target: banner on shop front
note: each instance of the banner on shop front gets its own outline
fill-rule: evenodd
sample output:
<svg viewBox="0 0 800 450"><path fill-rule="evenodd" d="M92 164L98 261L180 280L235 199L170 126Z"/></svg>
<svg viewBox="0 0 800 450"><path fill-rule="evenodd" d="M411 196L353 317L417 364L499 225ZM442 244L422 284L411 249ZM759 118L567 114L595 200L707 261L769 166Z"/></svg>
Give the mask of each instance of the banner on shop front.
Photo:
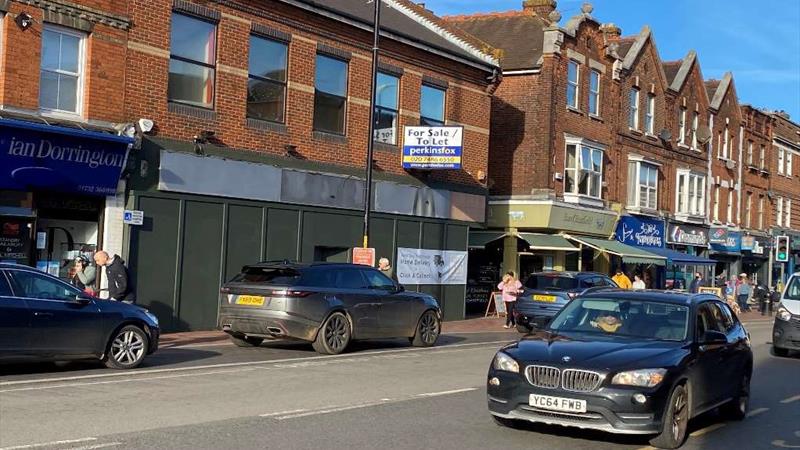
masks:
<svg viewBox="0 0 800 450"><path fill-rule="evenodd" d="M663 248L665 239L665 228L663 220L636 217L634 216L622 216L617 226L616 235L617 240L628 245L640 247Z"/></svg>
<svg viewBox="0 0 800 450"><path fill-rule="evenodd" d="M408 248L398 248L396 271L398 280L401 284L416 285L465 285L467 280L467 252L460 251L435 250Z"/></svg>

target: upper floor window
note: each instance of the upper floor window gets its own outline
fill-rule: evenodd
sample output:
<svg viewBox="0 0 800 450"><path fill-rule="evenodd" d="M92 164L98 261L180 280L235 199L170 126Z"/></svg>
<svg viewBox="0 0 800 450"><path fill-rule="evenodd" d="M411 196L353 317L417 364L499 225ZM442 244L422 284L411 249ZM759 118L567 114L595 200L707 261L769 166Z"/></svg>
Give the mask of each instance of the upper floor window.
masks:
<svg viewBox="0 0 800 450"><path fill-rule="evenodd" d="M345 135L345 125L348 83L348 62L339 59L320 54L316 55L316 70L313 126L314 130L341 135Z"/></svg>
<svg viewBox="0 0 800 450"><path fill-rule="evenodd" d="M399 88L399 78L395 76L379 72L377 76L377 84L375 104L375 121L374 140L378 142L394 145L396 144L398 114L399 108L398 104Z"/></svg>
<svg viewBox="0 0 800 450"><path fill-rule="evenodd" d="M753 143L752 141L748 141L747 154L747 163L750 167L751 166L753 165L753 156L754 158L753 151Z"/></svg>
<svg viewBox="0 0 800 450"><path fill-rule="evenodd" d="M793 167L792 169L793 161L793 154L792 152L787 150L786 154L785 175L789 177L793 177Z"/></svg>
<svg viewBox="0 0 800 450"><path fill-rule="evenodd" d="M566 147L565 176L565 193L570 194L584 195L596 198L602 198L603 158L603 150L586 145L581 145L568 143Z"/></svg>
<svg viewBox="0 0 800 450"><path fill-rule="evenodd" d="M579 63L573 60L568 60L567 81L567 106L574 108L579 108Z"/></svg>
<svg viewBox="0 0 800 450"><path fill-rule="evenodd" d="M686 143L686 131L687 109L681 106L678 118L679 120L679 130L678 141L681 145Z"/></svg>
<svg viewBox="0 0 800 450"><path fill-rule="evenodd" d="M764 204L765 200L763 195L759 195L758 210L758 227L760 230L764 230Z"/></svg>
<svg viewBox="0 0 800 450"><path fill-rule="evenodd" d="M691 147L694 149L698 149L697 131L699 127L699 112L695 111L692 118L692 126L691 130L692 134L692 138Z"/></svg>
<svg viewBox="0 0 800 450"><path fill-rule="evenodd" d="M41 109L59 112L80 114L81 110L84 66L84 45L85 35L75 31L49 25L44 26L42 34L42 47L40 77L40 91L39 104Z"/></svg>
<svg viewBox="0 0 800 450"><path fill-rule="evenodd" d="M645 116L645 129L648 134L653 135L655 132L655 94L648 94L647 98L647 102Z"/></svg>
<svg viewBox="0 0 800 450"><path fill-rule="evenodd" d="M765 170L765 163L766 147L763 143L760 147L759 162L759 168L763 170L764 168Z"/></svg>
<svg viewBox="0 0 800 450"><path fill-rule="evenodd" d="M778 197L776 201L776 225L780 227L781 226L783 226L783 199L782 197Z"/></svg>
<svg viewBox="0 0 800 450"><path fill-rule="evenodd" d="M713 216L713 220L717 222L719 221L719 217L720 195L720 190L719 186L716 186L714 190Z"/></svg>
<svg viewBox="0 0 800 450"><path fill-rule="evenodd" d="M658 166L641 161L629 161L628 188L628 203L629 207L653 210L658 210Z"/></svg>
<svg viewBox="0 0 800 450"><path fill-rule="evenodd" d="M734 192L731 188L728 192L727 216L727 223L732 223L734 222L733 213L734 201L733 192Z"/></svg>
<svg viewBox="0 0 800 450"><path fill-rule="evenodd" d="M785 199L784 204L785 214L784 221L784 225L783 226L787 228L791 228L791 211L792 201L789 199Z"/></svg>
<svg viewBox="0 0 800 450"><path fill-rule="evenodd" d="M751 228L752 201L753 194L750 192L748 192L745 207L745 217L744 219L746 228Z"/></svg>
<svg viewBox="0 0 800 450"><path fill-rule="evenodd" d="M283 42L251 35L250 39L249 60L249 72L247 106L247 116L252 118L280 123L284 122L286 95L288 52L288 45Z"/></svg>
<svg viewBox="0 0 800 450"><path fill-rule="evenodd" d="M635 130L639 129L639 88L632 88L629 93L629 114L628 123L630 128Z"/></svg>
<svg viewBox="0 0 800 450"><path fill-rule="evenodd" d="M420 125L425 126L443 126L445 123L445 105L446 91L442 89L425 84L423 84L421 89L420 110Z"/></svg>
<svg viewBox="0 0 800 450"><path fill-rule="evenodd" d="M705 215L705 176L687 171L683 170L678 172L678 180L676 200L676 211L681 214L700 216Z"/></svg>
<svg viewBox="0 0 800 450"><path fill-rule="evenodd" d="M722 139L723 139L721 151L721 156L724 160L729 158L729 149L730 135L728 126L726 125Z"/></svg>
<svg viewBox="0 0 800 450"><path fill-rule="evenodd" d="M599 71L595 70L590 71L589 96L589 114L596 116L600 116L600 108L599 104L600 100L600 79L601 75Z"/></svg>
<svg viewBox="0 0 800 450"><path fill-rule="evenodd" d="M216 47L216 24L207 21L173 12L172 17L171 42L168 89L168 100L205 108L213 108L215 87Z"/></svg>
<svg viewBox="0 0 800 450"><path fill-rule="evenodd" d="M778 174L783 175L784 173L785 156L785 152L783 147L778 146L778 166L777 168Z"/></svg>

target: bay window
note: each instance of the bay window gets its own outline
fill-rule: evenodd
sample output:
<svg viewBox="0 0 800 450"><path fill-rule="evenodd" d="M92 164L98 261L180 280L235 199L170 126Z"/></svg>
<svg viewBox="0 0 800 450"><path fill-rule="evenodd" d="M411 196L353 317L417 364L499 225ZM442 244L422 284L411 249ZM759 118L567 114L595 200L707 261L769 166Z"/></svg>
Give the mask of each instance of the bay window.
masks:
<svg viewBox="0 0 800 450"><path fill-rule="evenodd" d="M639 160L629 161L628 174L628 206L631 208L637 208L652 210L654 211L658 209L658 166Z"/></svg>
<svg viewBox="0 0 800 450"><path fill-rule="evenodd" d="M572 143L568 142L566 148L565 173L565 194L582 195L599 199L602 198L603 160L603 150L583 143Z"/></svg>
<svg viewBox="0 0 800 450"><path fill-rule="evenodd" d="M691 172L687 170L680 170L678 173L678 182L676 200L676 210L678 214L697 216L705 216L705 192L706 180L704 175Z"/></svg>

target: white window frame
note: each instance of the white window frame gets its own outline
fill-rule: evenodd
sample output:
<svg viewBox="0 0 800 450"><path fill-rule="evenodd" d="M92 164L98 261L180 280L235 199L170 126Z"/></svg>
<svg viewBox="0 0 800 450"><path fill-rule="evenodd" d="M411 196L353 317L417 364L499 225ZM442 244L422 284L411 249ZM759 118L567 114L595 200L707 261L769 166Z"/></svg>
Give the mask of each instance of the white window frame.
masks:
<svg viewBox="0 0 800 450"><path fill-rule="evenodd" d="M783 147L779 145L777 146L778 152L778 159L777 168L779 176L784 174L785 155L785 151Z"/></svg>
<svg viewBox="0 0 800 450"><path fill-rule="evenodd" d="M633 210L656 212L658 209L658 193L660 169L661 165L652 161L646 160L641 157L633 155L629 157L628 204L628 209ZM655 171L655 186L645 186L640 183L641 178L641 174L643 167L649 170L651 169ZM641 206L642 198L641 193L643 187L647 192L646 206ZM635 167L632 171L629 166L634 165ZM633 181L629 178L633 175Z"/></svg>
<svg viewBox="0 0 800 450"><path fill-rule="evenodd" d="M759 168L764 171L766 160L765 162L766 152L766 146L762 143L760 147L759 164Z"/></svg>
<svg viewBox="0 0 800 450"><path fill-rule="evenodd" d="M567 80L567 95L566 99L567 107L577 109L579 109L580 105L580 69L581 63L573 59L568 59ZM569 66L574 64L575 70L575 75L576 79L573 81L569 79ZM574 87L575 91L574 104L569 103L569 94L570 87Z"/></svg>
<svg viewBox="0 0 800 450"><path fill-rule="evenodd" d="M752 207L752 196L753 196L752 192L748 192L745 205L745 222L744 226L749 229L752 223L751 219Z"/></svg>
<svg viewBox="0 0 800 450"><path fill-rule="evenodd" d="M63 71L44 69L41 65L41 55L40 62L39 76L41 76L41 72L45 71L64 75L77 76L76 89L76 111L65 110L41 107L39 108L42 113L48 115L73 117L78 116L82 116L83 112L84 93L85 87L86 57L86 48L87 34L80 31L48 23L43 25L43 31L48 30L59 33L73 36L79 39L78 54L78 73L75 74ZM37 102L41 97L40 93Z"/></svg>
<svg viewBox="0 0 800 450"><path fill-rule="evenodd" d="M639 87L632 87L629 93L629 110L628 125L631 130L639 131L639 113L640 91Z"/></svg>
<svg viewBox="0 0 800 450"><path fill-rule="evenodd" d="M706 179L705 175L685 169L679 169L677 179L675 209L677 215L685 216L702 217L706 216L705 209L705 201ZM690 190L694 192L693 196L689 195ZM681 206L686 206L682 210ZM684 179L684 183L680 182Z"/></svg>
<svg viewBox="0 0 800 450"><path fill-rule="evenodd" d="M600 111L601 85L602 75L600 71L593 69L590 71L589 86L589 102L588 104L589 114L596 117L600 117ZM596 91L592 89L592 80L595 76L597 80L597 87ZM592 98L594 98L595 110L592 110Z"/></svg>
<svg viewBox="0 0 800 450"><path fill-rule="evenodd" d="M747 153L747 163L749 166L753 166L753 156L754 158L753 152L754 154L753 148L754 146L753 141L749 140L748 142Z"/></svg>
<svg viewBox="0 0 800 450"><path fill-rule="evenodd" d="M776 225L780 227L783 226L783 198L781 197L777 197L776 204Z"/></svg>
<svg viewBox="0 0 800 450"><path fill-rule="evenodd" d="M733 219L734 219L733 215L734 211L733 207L734 205L734 199L733 195L734 191L733 189L729 189L728 194L728 201L726 215L726 223L730 224L734 223Z"/></svg>
<svg viewBox="0 0 800 450"><path fill-rule="evenodd" d="M786 153L785 170L784 172L785 176L790 177L790 179L793 175L793 153L791 150L787 150Z"/></svg>
<svg viewBox="0 0 800 450"><path fill-rule="evenodd" d="M564 170L565 174L564 189L564 200L573 203L586 203L592 206L603 206L603 190L604 176L605 154L607 150L605 146L583 138L572 136L567 136L565 140L564 155ZM598 196L580 193L579 188L581 171L587 171L582 168L582 147L590 148L590 155L600 151L601 157L599 176ZM575 167L567 167L567 150L570 145L576 146ZM574 172L574 189L570 192L566 191L566 182L567 172ZM592 178L590 177L587 189L587 192L591 192L592 188L591 182ZM590 170L591 173L597 173L593 170Z"/></svg>
<svg viewBox="0 0 800 450"><path fill-rule="evenodd" d="M649 92L647 96L647 101L645 115L645 132L650 135L654 135L655 131L655 94Z"/></svg>
<svg viewBox="0 0 800 450"><path fill-rule="evenodd" d="M713 220L716 222L719 222L719 205L720 197L720 187L715 185L714 194Z"/></svg>
<svg viewBox="0 0 800 450"><path fill-rule="evenodd" d="M678 143L682 145L686 145L686 133L687 107L680 107L679 118L679 134Z"/></svg>
<svg viewBox="0 0 800 450"><path fill-rule="evenodd" d="M697 133L699 126L699 112L695 111L694 110L692 120L692 139L691 148L698 151L698 146Z"/></svg>
<svg viewBox="0 0 800 450"><path fill-rule="evenodd" d="M722 150L721 148L722 153L721 158L724 159L729 159L729 148L730 134L729 129L727 123L724 130L724 132L722 146Z"/></svg>
<svg viewBox="0 0 800 450"><path fill-rule="evenodd" d="M791 228L791 209L792 203L791 199L785 199L784 209L785 213L784 223L784 227L789 228Z"/></svg>
<svg viewBox="0 0 800 450"><path fill-rule="evenodd" d="M763 195L761 195L760 197L759 195L758 214L758 226L759 230L764 230L764 204L765 200Z"/></svg>

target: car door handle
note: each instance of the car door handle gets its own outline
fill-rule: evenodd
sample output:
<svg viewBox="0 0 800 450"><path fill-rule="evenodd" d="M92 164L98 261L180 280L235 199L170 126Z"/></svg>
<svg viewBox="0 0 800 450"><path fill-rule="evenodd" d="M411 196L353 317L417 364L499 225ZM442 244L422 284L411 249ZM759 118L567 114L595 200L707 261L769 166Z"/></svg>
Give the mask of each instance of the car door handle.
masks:
<svg viewBox="0 0 800 450"><path fill-rule="evenodd" d="M35 312L34 311L34 316L37 317L43 318L48 317L53 317L54 315L53 313L41 312L37 312L39 311Z"/></svg>

